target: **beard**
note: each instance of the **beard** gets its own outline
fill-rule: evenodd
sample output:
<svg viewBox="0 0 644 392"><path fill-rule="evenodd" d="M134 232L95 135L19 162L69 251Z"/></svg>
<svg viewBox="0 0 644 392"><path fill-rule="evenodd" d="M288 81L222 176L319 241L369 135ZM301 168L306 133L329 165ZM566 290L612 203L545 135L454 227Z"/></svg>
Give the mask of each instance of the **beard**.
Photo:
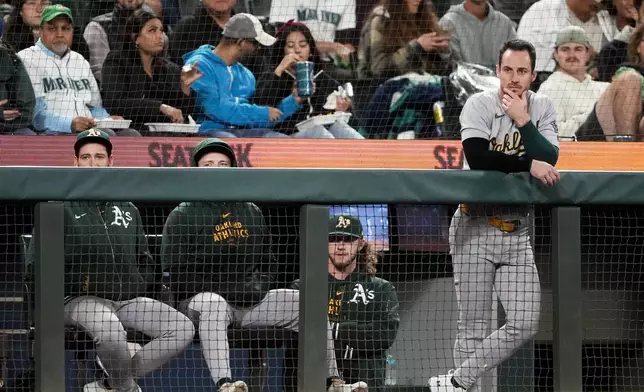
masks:
<svg viewBox="0 0 644 392"><path fill-rule="evenodd" d="M356 261L357 257L357 255L351 259L346 259L342 261L336 261L335 257L329 256L329 260L336 270L343 272L348 269L352 267Z"/></svg>
<svg viewBox="0 0 644 392"><path fill-rule="evenodd" d="M69 49L69 45L65 44L53 44L51 48L51 51L58 55L62 57Z"/></svg>

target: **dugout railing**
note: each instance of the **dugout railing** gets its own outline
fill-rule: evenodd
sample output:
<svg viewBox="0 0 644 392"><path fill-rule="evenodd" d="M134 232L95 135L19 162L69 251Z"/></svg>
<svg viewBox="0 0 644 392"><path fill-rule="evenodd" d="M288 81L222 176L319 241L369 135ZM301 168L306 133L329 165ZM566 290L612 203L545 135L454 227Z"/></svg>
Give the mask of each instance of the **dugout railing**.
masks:
<svg viewBox="0 0 644 392"><path fill-rule="evenodd" d="M299 226L299 256L301 281L298 391L322 391L325 377L325 310L327 306L327 281L318 277L326 275L329 205L393 203L428 204L488 203L496 204L535 205L548 218L551 242L549 248L552 297L546 300L552 307L551 331L553 386L555 391L581 391L585 330L582 324L582 255L582 215L581 208L591 206L635 206L643 204L644 176L638 173L563 172L560 183L548 189L527 176L467 171L340 170L258 169L234 169L216 170L160 168L119 168L99 169L4 167L0 169L0 199L10 202L36 201L37 253L35 268L35 325L36 391L65 391L65 334L63 308L63 201L79 200L122 201L164 203L186 200L201 201L252 201L258 203L301 203Z"/></svg>

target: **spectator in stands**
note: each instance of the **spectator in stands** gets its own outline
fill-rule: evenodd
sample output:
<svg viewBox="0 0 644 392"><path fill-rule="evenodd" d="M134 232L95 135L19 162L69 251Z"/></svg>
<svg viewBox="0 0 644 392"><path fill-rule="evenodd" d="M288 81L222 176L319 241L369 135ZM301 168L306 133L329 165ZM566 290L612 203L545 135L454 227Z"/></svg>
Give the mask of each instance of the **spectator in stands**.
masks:
<svg viewBox="0 0 644 392"><path fill-rule="evenodd" d="M294 64L299 61L313 61L316 70L321 68L321 63L315 42L308 27L302 23L290 21L278 29L276 36L276 40L271 58L275 60L274 68L262 75L257 84L257 90L253 103L266 106L278 106L282 98L292 93L295 81L295 75ZM295 124L317 115L336 111L349 112L351 105L351 99L335 94L341 84L323 72L315 79L316 89L314 94L303 102L303 107L288 119L275 125L273 129L288 135L292 134L297 137L364 139L359 133L344 122L337 121L327 129L321 125L299 132Z"/></svg>
<svg viewBox="0 0 644 392"><path fill-rule="evenodd" d="M0 134L33 135L37 134L31 128L33 121L35 105L36 100L29 76L21 61L11 48L7 47L4 42L0 41L0 108Z"/></svg>
<svg viewBox="0 0 644 392"><path fill-rule="evenodd" d="M201 0L200 4L195 9L192 15L184 18L178 23L170 39L170 60L180 65L184 65L184 56L188 53L195 50L201 46L207 44L216 46L221 42L225 25L234 14L234 10L237 0ZM244 59L244 64L253 74L260 75L265 69L265 62L261 53L261 47L258 52L248 56Z"/></svg>
<svg viewBox="0 0 644 392"><path fill-rule="evenodd" d="M281 327L298 332L299 325L299 291L290 289L275 289L277 265L272 250L270 235L261 211L255 204L247 202L220 203L212 202L184 202L174 209L169 216L164 227L161 253L165 271L169 269L173 289L180 304L179 308L198 324L199 332L203 353L214 381L221 392L248 392L247 385L242 381L231 380L227 328L235 321L243 327ZM203 141L194 148L191 155L191 167L225 168L238 166L233 149L226 142L211 138ZM347 391L348 386L338 381L330 384L339 378L330 327L327 332L327 356L330 391ZM366 385L362 383L348 389L359 390L366 389Z"/></svg>
<svg viewBox="0 0 644 392"><path fill-rule="evenodd" d="M554 71L555 61L552 57L557 32L563 28L570 25L582 27L585 31L590 41L593 50L591 54L591 62L604 44L614 39L618 32L613 18L604 10L600 10L600 4L594 0L540 0L529 8L523 16L519 25L517 33L518 38L531 42L537 50L537 61L535 70L539 73L538 78L533 85L535 89Z"/></svg>
<svg viewBox="0 0 644 392"><path fill-rule="evenodd" d="M51 4L49 0L13 0L13 10L10 15L4 28L2 37L5 42L12 47L16 53L28 48L34 45L40 37L40 19L43 9ZM89 50L88 46L83 38L81 29L77 27L73 29L73 37L71 49L80 54L85 58L89 58Z"/></svg>
<svg viewBox="0 0 644 392"><path fill-rule="evenodd" d="M617 69L610 85L601 97L596 107L597 115L603 131L610 141L613 135L630 135L634 141L641 141L644 134L644 123L642 119L642 113L644 94L644 24L640 24L632 34L628 47L628 60Z"/></svg>
<svg viewBox="0 0 644 392"><path fill-rule="evenodd" d="M593 121L594 134L602 134L601 127L597 120L595 112L595 106L601 95L605 91L609 84L604 82L593 81L591 76L587 72L587 65L591 52L591 45L586 33L580 26L569 26L564 28L558 33L555 45L554 56L557 65L556 70L540 87L538 92L550 97L556 108L557 117L558 137L575 138L578 130L590 117Z"/></svg>
<svg viewBox="0 0 644 392"><path fill-rule="evenodd" d="M603 46L596 59L598 72L598 80L607 82L611 81L617 69L622 63L626 62L628 57L627 50L628 43L635 29L634 27L626 26L617 35L615 39ZM631 10L631 16L635 21L637 26L641 24L644 19L644 8L642 0L633 0L633 10Z"/></svg>
<svg viewBox="0 0 644 392"><path fill-rule="evenodd" d="M439 25L438 20L430 5L424 2L412 0L382 0L380 5L373 10L362 29L359 50L359 63L358 74L360 78L367 79L373 77L390 78L410 72L424 72L437 75L448 75L452 68L450 59L449 36L445 34Z"/></svg>
<svg viewBox="0 0 644 392"><path fill-rule="evenodd" d="M398 312L399 306L395 287L386 280L376 277L378 259L373 246L365 241L362 225L358 217L346 215L336 215L329 218L329 248L328 271L329 289L328 316L333 333L340 375L349 383L366 380L370 391L384 391L387 349L392 346L396 337L400 321ZM299 280L294 282L293 288L299 289Z"/></svg>
<svg viewBox="0 0 644 392"><path fill-rule="evenodd" d="M316 42L317 47L323 57L335 56L346 62L356 50L350 43L354 40L356 25L356 0L332 1L302 0L272 0L269 15L270 24L280 24L293 20L306 24Z"/></svg>
<svg viewBox="0 0 644 392"><path fill-rule="evenodd" d="M449 41L454 60L483 65L491 69L495 68L498 59L497 55L503 43L516 37L516 32L513 22L505 15L497 11L485 0L465 0L462 4L452 6L449 10L440 20L440 25L449 35Z"/></svg>
<svg viewBox="0 0 644 392"><path fill-rule="evenodd" d="M102 70L103 64L108 53L112 50L117 50L121 49L125 40L124 33L125 24L130 15L135 11L144 7L144 0L115 0L114 10L110 13L104 14L94 18L88 23L83 34L84 38L89 46L90 51L90 55L89 59L92 71L97 81L102 83Z"/></svg>
<svg viewBox="0 0 644 392"><path fill-rule="evenodd" d="M492 2L497 12L501 12L502 13L512 20L512 21L516 27L518 25L522 16L527 10L536 0L493 0Z"/></svg>
<svg viewBox="0 0 644 392"><path fill-rule="evenodd" d="M43 10L41 18L41 37L35 45L18 53L28 72L37 99L34 120L35 130L51 134L67 134L81 132L94 127L97 119L124 119L119 116L111 116L102 106L100 92L91 71L89 63L79 54L69 49L72 41L72 15L69 8L59 5L52 5ZM119 135L141 136L137 131L127 129L119 131Z"/></svg>
<svg viewBox="0 0 644 392"><path fill-rule="evenodd" d="M216 48L209 45L204 45L185 56L185 62L188 66L197 62L205 76L191 85L197 94L198 115L196 120L201 124L199 133L222 137L286 137L281 133L269 129L302 108L303 99L296 96L297 89L293 89L293 93L282 99L278 107L272 107L253 105L249 101L254 96L256 85L255 77L239 60L251 55L259 45L270 46L275 43L275 38L264 32L257 18L249 14L240 13L231 18L225 25L222 40Z"/></svg>
<svg viewBox="0 0 644 392"><path fill-rule="evenodd" d="M203 75L198 72L198 66L193 68L190 73L183 73L179 66L167 60L163 55L164 42L163 25L159 17L143 9L138 9L128 19L124 27L125 41L121 50L111 51L108 55L103 66L103 81L101 88L105 106L107 110L120 113L133 121L131 128L142 129L145 123L183 123L187 121L187 116L193 112L196 96L190 89L191 82Z"/></svg>
<svg viewBox="0 0 644 392"><path fill-rule="evenodd" d="M96 351L107 374L107 379L94 382L85 386L84 390L88 392L141 392L135 381L157 369L182 352L193 340L195 331L194 326L188 318L170 306L151 298L161 284L160 270L149 250L138 209L131 202L73 202L65 202L65 305L66 323L84 330L97 342ZM108 134L98 129L90 129L79 134L74 145L74 165L78 167L108 167L113 165L112 145ZM137 330L152 338L150 342L141 348L132 356L128 345L125 327ZM34 262L36 241L33 237L29 247L28 257L30 264Z"/></svg>
<svg viewBox="0 0 644 392"><path fill-rule="evenodd" d="M625 27L634 27L636 18L634 17L638 10L634 6L634 0L602 0L601 3L604 8L613 19L616 27L617 31L622 31Z"/></svg>

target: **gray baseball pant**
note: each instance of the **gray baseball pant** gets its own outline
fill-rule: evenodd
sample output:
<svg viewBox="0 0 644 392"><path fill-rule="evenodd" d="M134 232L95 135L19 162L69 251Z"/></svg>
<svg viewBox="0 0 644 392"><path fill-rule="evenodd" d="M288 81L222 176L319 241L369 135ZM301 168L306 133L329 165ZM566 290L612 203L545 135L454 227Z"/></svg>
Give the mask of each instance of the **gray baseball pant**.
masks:
<svg viewBox="0 0 644 392"><path fill-rule="evenodd" d="M215 293L209 292L199 293L187 301L188 313L199 325L199 333L204 357L210 370L212 379L216 383L223 378L231 378L231 373L229 359L229 349L227 329L231 323L237 322L243 327L282 327L297 332L299 331L299 290L277 289L269 291L260 303L250 308L235 308L228 304L223 297ZM335 355L333 338L329 324L327 331L327 368L329 377L335 377L339 376Z"/></svg>
<svg viewBox="0 0 644 392"><path fill-rule="evenodd" d="M450 247L454 271L454 283L459 311L457 335L454 351L455 370L454 375L456 381L462 386L471 391L478 390L477 380L486 372L496 367L510 357L524 344L537 334L540 314L541 296L540 283L526 226L513 233L505 233L488 223L487 218L471 218L457 212L450 228ZM506 313L506 322L501 328L487 336L488 326L491 316L495 291Z"/></svg>
<svg viewBox="0 0 644 392"><path fill-rule="evenodd" d="M110 386L117 391L122 392L139 391L135 380L157 369L182 352L193 341L195 332L194 325L186 316L175 309L161 302L148 298L141 297L126 301L113 301L91 296L76 297L65 305L66 324L84 329L96 340L96 351L108 375ZM132 356L127 343L127 335L124 327L139 331L153 339Z"/></svg>

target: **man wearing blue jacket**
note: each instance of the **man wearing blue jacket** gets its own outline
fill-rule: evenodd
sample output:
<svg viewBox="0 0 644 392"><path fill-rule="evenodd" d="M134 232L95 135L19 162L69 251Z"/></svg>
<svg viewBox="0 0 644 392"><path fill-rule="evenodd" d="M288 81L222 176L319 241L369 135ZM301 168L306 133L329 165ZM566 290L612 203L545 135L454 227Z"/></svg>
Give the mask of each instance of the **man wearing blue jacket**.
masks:
<svg viewBox="0 0 644 392"><path fill-rule="evenodd" d="M204 76L192 85L197 94L197 104L201 113L195 116L200 124L200 134L221 137L286 137L286 135L270 130L273 125L287 118L301 108L302 98L298 97L296 91L282 100L277 108L251 104L250 100L256 92L256 77L240 62L257 50L258 45L269 46L273 45L276 39L264 31L259 20L253 15L241 13L232 17L225 25L221 42L215 48L211 45L204 45L184 56L185 66L197 66Z"/></svg>

